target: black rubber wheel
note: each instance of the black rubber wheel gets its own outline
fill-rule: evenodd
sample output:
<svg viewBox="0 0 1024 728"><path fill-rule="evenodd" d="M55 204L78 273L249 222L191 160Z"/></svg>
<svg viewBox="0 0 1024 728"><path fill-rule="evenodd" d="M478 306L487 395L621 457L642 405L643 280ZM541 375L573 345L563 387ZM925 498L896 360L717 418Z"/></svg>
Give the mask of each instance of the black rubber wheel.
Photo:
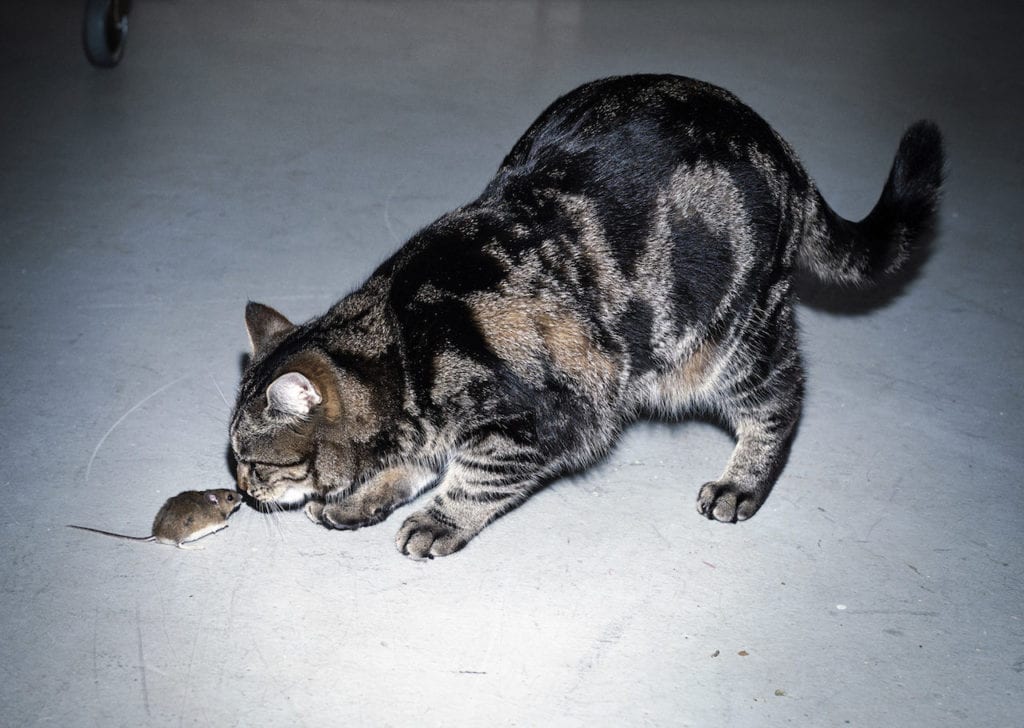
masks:
<svg viewBox="0 0 1024 728"><path fill-rule="evenodd" d="M95 66L103 68L111 68L117 65L123 56L128 28L128 15L130 8L130 0L86 0L83 28L83 41L85 53L89 61Z"/></svg>

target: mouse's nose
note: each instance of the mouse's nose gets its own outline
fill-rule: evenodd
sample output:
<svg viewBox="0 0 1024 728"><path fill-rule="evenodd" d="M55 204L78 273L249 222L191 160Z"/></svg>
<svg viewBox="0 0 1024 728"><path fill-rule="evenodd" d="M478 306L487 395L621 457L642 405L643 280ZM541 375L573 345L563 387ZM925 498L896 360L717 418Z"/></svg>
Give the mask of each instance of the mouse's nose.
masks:
<svg viewBox="0 0 1024 728"><path fill-rule="evenodd" d="M236 472L238 489L243 493L249 493L251 472L251 466L245 463L238 462Z"/></svg>

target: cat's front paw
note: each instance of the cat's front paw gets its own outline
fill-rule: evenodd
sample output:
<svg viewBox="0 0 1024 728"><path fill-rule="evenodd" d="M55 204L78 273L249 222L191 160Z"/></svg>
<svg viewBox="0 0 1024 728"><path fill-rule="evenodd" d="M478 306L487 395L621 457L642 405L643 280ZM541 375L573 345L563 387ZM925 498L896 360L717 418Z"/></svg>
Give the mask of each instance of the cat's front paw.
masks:
<svg viewBox="0 0 1024 728"><path fill-rule="evenodd" d="M367 526L374 525L384 520L394 508L390 503L360 501L351 501L329 502L323 506L319 516L319 522L326 527L339 530L352 530Z"/></svg>
<svg viewBox="0 0 1024 728"><path fill-rule="evenodd" d="M304 508L305 514L312 522L325 527L338 530L353 530L361 527L375 524L385 519L390 513L392 509L381 503L374 505L365 503L356 504L348 502L335 502L309 501Z"/></svg>
<svg viewBox="0 0 1024 728"><path fill-rule="evenodd" d="M443 523L428 511L419 511L407 519L396 535L396 546L400 552L415 560L431 559L435 557L449 555L463 548L472 535L450 525Z"/></svg>
<svg viewBox="0 0 1024 728"><path fill-rule="evenodd" d="M697 500L697 508L698 512L710 519L728 523L745 520L755 514L762 502L755 494L741 489L731 482L713 481L705 484L700 489Z"/></svg>

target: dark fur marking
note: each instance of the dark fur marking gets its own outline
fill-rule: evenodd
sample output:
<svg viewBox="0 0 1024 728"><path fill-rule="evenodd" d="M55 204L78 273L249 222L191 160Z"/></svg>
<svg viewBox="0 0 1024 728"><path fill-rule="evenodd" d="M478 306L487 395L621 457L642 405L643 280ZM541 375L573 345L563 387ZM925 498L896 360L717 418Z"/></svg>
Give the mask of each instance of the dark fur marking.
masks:
<svg viewBox="0 0 1024 728"><path fill-rule="evenodd" d="M709 323L716 308L728 290L733 276L732 257L728 240L711 232L702 222L691 218L676 221L671 233L671 243L673 274L672 297L679 326Z"/></svg>

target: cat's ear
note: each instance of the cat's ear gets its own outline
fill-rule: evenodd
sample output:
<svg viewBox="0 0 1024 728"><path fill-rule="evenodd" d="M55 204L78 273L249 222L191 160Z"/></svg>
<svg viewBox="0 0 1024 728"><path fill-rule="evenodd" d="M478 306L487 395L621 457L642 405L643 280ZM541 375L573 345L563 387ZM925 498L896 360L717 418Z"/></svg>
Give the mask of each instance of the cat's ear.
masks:
<svg viewBox="0 0 1024 728"><path fill-rule="evenodd" d="M263 351L271 341L294 328L293 324L281 314L274 309L264 305L250 301L247 305L245 311L245 321L250 341L254 354Z"/></svg>
<svg viewBox="0 0 1024 728"><path fill-rule="evenodd" d="M274 409L288 414L300 416L308 415L315 406L321 403L322 397L313 384L306 376L298 372L289 372L282 375L272 382L267 391L268 404Z"/></svg>

